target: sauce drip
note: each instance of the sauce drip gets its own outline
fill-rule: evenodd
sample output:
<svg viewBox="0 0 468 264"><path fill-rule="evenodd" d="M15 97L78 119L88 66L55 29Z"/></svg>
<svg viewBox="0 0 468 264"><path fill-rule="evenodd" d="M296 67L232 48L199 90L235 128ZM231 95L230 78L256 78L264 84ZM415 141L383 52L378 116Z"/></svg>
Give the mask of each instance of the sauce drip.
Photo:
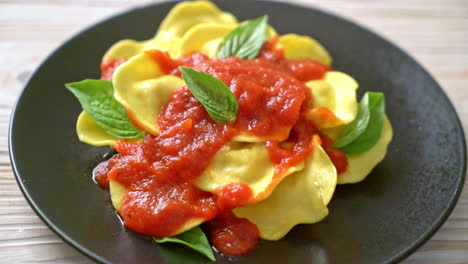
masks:
<svg viewBox="0 0 468 264"><path fill-rule="evenodd" d="M213 220L207 223L209 231L209 237L212 244L221 252L228 255L239 255L244 254L254 249L258 243L258 237L259 231L256 225L252 223L245 218L238 218L231 212L227 212L220 215Z"/></svg>
<svg viewBox="0 0 468 264"><path fill-rule="evenodd" d="M117 162L120 157L120 153L112 156L109 160L104 161L100 163L94 168L93 173L93 177L94 181L98 183L101 187L108 189L109 187L109 180L107 175L109 172Z"/></svg>
<svg viewBox="0 0 468 264"><path fill-rule="evenodd" d="M344 153L340 150L336 148L333 148L332 145L334 144L334 140L324 135L321 135L322 143L323 141L322 146L327 154L334 165L337 171L338 176L347 170L348 165L348 161Z"/></svg>
<svg viewBox="0 0 468 264"><path fill-rule="evenodd" d="M198 219L209 220L210 237L216 248L223 253L230 255L244 254L255 247L259 238L258 228L246 219L238 219L230 211L235 207L244 205L252 196L252 192L248 186L240 184L233 184L219 188L215 194L199 190L192 183L207 168L214 155L235 136L241 134L265 138L270 159L276 164L275 176L305 159L313 150L314 142L321 142L313 122L305 119L305 113L310 107L312 100L310 89L302 82L323 77L329 67L308 59L294 60L286 59L282 50L274 49L278 37L266 42L258 57L252 60L244 60L234 57L218 60L208 58L205 54L197 53L174 60L166 53L156 50L144 52L157 62L165 73L180 76L179 66L191 67L208 73L223 81L232 91L239 103L239 115L234 123L216 123L185 86L176 90L160 113L158 124L161 133L156 136L148 134L141 143L118 142L114 148L121 154L114 159L112 166L102 165L106 172L108 179L117 181L125 186L127 190L120 210L125 226L140 233L153 236L171 236L190 221ZM113 71L124 61L110 61L102 63L103 78L111 79Z"/></svg>

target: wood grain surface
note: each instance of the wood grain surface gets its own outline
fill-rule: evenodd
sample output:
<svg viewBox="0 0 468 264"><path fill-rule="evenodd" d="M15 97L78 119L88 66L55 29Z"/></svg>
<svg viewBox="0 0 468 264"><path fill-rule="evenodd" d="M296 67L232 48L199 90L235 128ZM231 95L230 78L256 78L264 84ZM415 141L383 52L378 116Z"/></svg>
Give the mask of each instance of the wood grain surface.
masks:
<svg viewBox="0 0 468 264"><path fill-rule="evenodd" d="M151 2L146 0L4 0L0 0L0 263L92 263L92 261L66 244L44 225L29 206L18 188L10 166L7 138L9 120L12 108L21 90L36 67L60 44L84 28L121 11ZM468 0L311 0L294 0L293 2L319 7L352 20L371 29L395 43L417 59L435 78L441 85L452 101L462 121L464 128L468 127ZM455 209L448 220L432 238L402 263L468 263L468 190L465 188Z"/></svg>

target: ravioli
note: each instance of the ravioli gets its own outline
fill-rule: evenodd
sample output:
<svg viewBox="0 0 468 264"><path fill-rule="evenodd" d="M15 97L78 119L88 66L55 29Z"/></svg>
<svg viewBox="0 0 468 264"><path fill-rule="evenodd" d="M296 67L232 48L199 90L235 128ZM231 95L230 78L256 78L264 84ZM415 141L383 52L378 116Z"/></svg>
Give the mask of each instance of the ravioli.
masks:
<svg viewBox="0 0 468 264"><path fill-rule="evenodd" d="M307 117L315 122L320 129L327 129L347 124L353 121L356 117L358 109L358 103L356 97L356 92L358 85L354 79L345 73L334 71L326 73L323 79L310 81L305 84L310 87L313 97L314 102L313 103L315 108L311 110L307 113Z"/></svg>
<svg viewBox="0 0 468 264"><path fill-rule="evenodd" d="M237 20L229 13L220 11L215 5L208 1L192 1L190 2L184 2L177 5L172 9L164 20L155 36L151 39L144 41L137 41L128 39L119 41L110 48L103 57L103 61L111 59L128 59L146 50L153 49L157 49L167 51L173 56L181 53L179 41L183 38L185 34L191 30L195 26L204 25L225 26L237 26Z"/></svg>
<svg viewBox="0 0 468 264"><path fill-rule="evenodd" d="M311 37L294 34L287 34L279 37L279 47L284 49L284 53L286 58L291 59L301 59L306 58L315 60L326 65L330 65L332 60L328 52L321 44Z"/></svg>
<svg viewBox="0 0 468 264"><path fill-rule="evenodd" d="M277 184L287 176L295 172L304 169L304 162L290 168L282 174L274 176L275 166L270 159L264 144L256 143L252 144L233 142L230 145L226 146L215 155L210 165L196 181L196 186L205 191L216 193L217 188L233 183L240 183L249 186L252 191L253 195L251 203L264 199L269 196Z"/></svg>
<svg viewBox="0 0 468 264"><path fill-rule="evenodd" d="M217 24L205 24L194 25L189 31L187 31L177 44L177 48L174 50L173 54L175 58L195 52L201 52L211 57L215 57L218 45L229 32L233 30L237 26L234 24L219 25Z"/></svg>
<svg viewBox="0 0 468 264"><path fill-rule="evenodd" d="M108 133L100 126L84 111L82 111L78 118L76 126L77 133L79 140L85 143L96 146L104 146L109 145L114 146L118 138Z"/></svg>
<svg viewBox="0 0 468 264"><path fill-rule="evenodd" d="M242 217L246 218L257 226L260 232L260 238L268 240L278 240L288 233L293 226L302 223L314 223L319 221L329 214L326 205L330 200L335 188L337 180L337 175L336 170L325 151L317 144L312 154L306 159L304 169L294 173L285 178L276 188L269 197L258 203L237 208L233 210L234 214L238 217Z"/></svg>
<svg viewBox="0 0 468 264"><path fill-rule="evenodd" d="M203 23L201 24L195 25L186 32L180 40L174 43L175 48L171 50L170 54L176 58L196 52L201 52L211 58L215 57L219 45L226 35L230 33L238 24L225 24ZM266 39L269 39L278 33L270 26L267 26Z"/></svg>
<svg viewBox="0 0 468 264"><path fill-rule="evenodd" d="M167 75L162 71L157 63L148 55L142 53L130 59L130 60L118 67L113 76L114 94L115 99L125 107L130 113L132 120L141 128L155 135L159 134L159 130L157 123L159 113L170 97L174 90L185 85L184 81L180 78L172 75Z"/></svg>
<svg viewBox="0 0 468 264"><path fill-rule="evenodd" d="M114 180L109 180L109 188L111 196L111 200L113 205L116 210L116 211L120 213L120 209L122 205L123 200L127 191L126 187L122 184ZM188 220L187 220L184 225L183 225L176 231L172 234L171 233L171 237L189 230L194 227L197 226L206 221L205 219L197 218L193 218Z"/></svg>
<svg viewBox="0 0 468 264"><path fill-rule="evenodd" d="M159 129L157 125L158 116L162 108L167 102L172 93L178 88L184 86L185 82L181 78L163 73L158 64L149 56L143 53L133 57L128 61L118 67L114 73L113 78L114 98L126 108L129 115L133 122L137 124L139 128L155 135L159 135ZM81 141L95 146L114 145L117 138L107 133L87 114L83 111L80 115L77 122L77 133Z"/></svg>
<svg viewBox="0 0 468 264"><path fill-rule="evenodd" d="M339 184L351 183L355 183L364 180L370 173L375 166L382 161L386 154L388 146L392 139L393 135L393 131L390 123L387 117L385 117L380 138L374 146L366 152L357 154L346 154L348 162L348 166L347 170L339 175L338 180Z"/></svg>

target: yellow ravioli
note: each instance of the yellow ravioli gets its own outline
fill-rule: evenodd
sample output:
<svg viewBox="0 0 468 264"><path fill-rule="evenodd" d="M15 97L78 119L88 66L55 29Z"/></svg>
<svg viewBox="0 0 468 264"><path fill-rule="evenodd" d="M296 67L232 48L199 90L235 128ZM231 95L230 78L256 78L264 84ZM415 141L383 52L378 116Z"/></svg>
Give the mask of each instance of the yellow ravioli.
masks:
<svg viewBox="0 0 468 264"><path fill-rule="evenodd" d="M326 73L323 79L310 81L305 84L312 90L314 108L307 113L307 118L316 121L315 123L319 126L319 129L326 129L347 124L353 121L356 117L358 109L358 103L356 97L356 91L358 87L357 83L353 78L346 74L341 72L332 71ZM327 114L324 119L321 110L324 108L328 109L333 114L331 118Z"/></svg>
<svg viewBox="0 0 468 264"><path fill-rule="evenodd" d="M228 33L233 30L237 26L234 24L219 25L217 24L200 24L192 27L181 39L177 44L178 46L173 53L174 57L178 57L189 54L195 52L201 52L211 57L215 57L217 49L219 44Z"/></svg>
<svg viewBox="0 0 468 264"><path fill-rule="evenodd" d="M187 32L195 26L203 24L206 25L216 25L220 26L225 25L237 25L237 20L229 13L220 11L215 5L208 1L190 1L177 4L169 13L162 23L154 38L146 41L137 41L128 39L119 41L110 48L103 57L103 61L110 59L128 59L140 53L145 50L152 49L157 49L167 51L172 55L182 53L177 49L181 47L178 43L184 36Z"/></svg>
<svg viewBox="0 0 468 264"><path fill-rule="evenodd" d="M205 191L216 193L217 188L233 183L240 183L248 185L253 193L253 198L251 202L255 202L267 198L279 182L290 174L303 169L304 164L302 163L292 167L282 174L274 177L275 166L270 159L264 144L258 143L251 144L247 143L232 142L231 144L224 147L215 155L210 165L197 180L195 184L199 188Z"/></svg>
<svg viewBox="0 0 468 264"><path fill-rule="evenodd" d="M142 53L130 59L130 60L118 67L113 76L114 96L116 100L124 106L131 113L132 119L141 128L155 135L159 134L159 129L157 125L158 116L162 108L167 102L174 90L185 85L184 81L181 78L163 73L157 63L148 55Z"/></svg>
<svg viewBox="0 0 468 264"><path fill-rule="evenodd" d="M332 60L327 50L318 42L312 38L307 36L303 36L295 34L287 34L280 37L279 40L280 47L284 48L285 57L289 59L301 59L305 58L312 59L316 61L326 65L330 65Z"/></svg>
<svg viewBox="0 0 468 264"><path fill-rule="evenodd" d="M114 145L118 139L118 138L108 133L100 126L93 120L89 114L84 111L82 111L78 118L76 125L77 134L79 138L79 140L85 143L96 146Z"/></svg>
<svg viewBox="0 0 468 264"><path fill-rule="evenodd" d="M372 170L378 163L382 161L386 154L388 146L392 139L393 135L393 131L390 123L387 117L385 117L383 124L381 135L378 141L375 146L363 153L355 154L346 154L348 161L348 167L346 171L339 175L338 180L339 184L351 183L355 183L363 180Z"/></svg>
<svg viewBox="0 0 468 264"><path fill-rule="evenodd" d="M119 212L126 192L126 187L122 184L114 180L109 180L109 188L111 196L111 200L113 205L115 209Z"/></svg>
<svg viewBox="0 0 468 264"><path fill-rule="evenodd" d="M269 197L259 203L237 208L233 210L234 214L238 217L245 217L255 224L259 229L261 238L268 240L278 240L288 233L291 228L296 225L302 223L314 223L319 221L329 214L326 205L330 200L336 186L337 176L335 168L325 152L321 147L317 145L315 151L305 160L305 168L286 177L276 188Z"/></svg>

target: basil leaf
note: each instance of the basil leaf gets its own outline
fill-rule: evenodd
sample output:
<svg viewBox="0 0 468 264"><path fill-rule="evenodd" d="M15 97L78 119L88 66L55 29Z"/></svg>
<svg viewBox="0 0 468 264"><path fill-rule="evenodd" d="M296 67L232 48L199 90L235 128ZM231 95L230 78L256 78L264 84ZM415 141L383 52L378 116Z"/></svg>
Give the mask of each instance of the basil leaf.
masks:
<svg viewBox="0 0 468 264"><path fill-rule="evenodd" d="M182 72L182 77L194 96L204 107L208 113L215 121L220 123L233 121L237 117L238 109L238 103L235 96L225 84L220 80L204 72L185 67L180 67L180 71Z"/></svg>
<svg viewBox="0 0 468 264"><path fill-rule="evenodd" d="M204 256L194 251L187 247L181 247L176 244L166 243L168 244L156 244L160 254L166 259L166 263L175 264L201 264L212 263L212 261L208 259Z"/></svg>
<svg viewBox="0 0 468 264"><path fill-rule="evenodd" d="M64 84L78 99L82 107L94 120L99 125L105 129L110 134L119 138L136 138L144 136L145 132L140 130L132 124L128 116L124 107L115 100L112 82L104 80L97 80L88 79L78 82Z"/></svg>
<svg viewBox="0 0 468 264"><path fill-rule="evenodd" d="M266 15L256 19L250 20L238 26L225 37L218 47L217 54L217 58L221 59L229 57L236 56L242 59L251 59L256 57L261 49L265 40L265 34L267 26L268 16Z"/></svg>
<svg viewBox="0 0 468 264"><path fill-rule="evenodd" d="M183 233L173 237L153 238L154 241L158 243L165 243L169 242L182 244L200 253L208 258L213 261L215 261L214 253L209 243L207 238L203 232L200 227L195 227Z"/></svg>
<svg viewBox="0 0 468 264"><path fill-rule="evenodd" d="M356 153L361 153L366 151L373 147L377 142L380 138L384 119L385 115L385 99L383 93L373 92L367 92L366 94L368 97L369 102L368 109L370 116L368 124L365 130L362 134L349 144L345 146L340 148L343 152L347 154Z"/></svg>
<svg viewBox="0 0 468 264"><path fill-rule="evenodd" d="M333 145L333 147L338 148L344 147L352 142L364 132L368 125L370 117L369 106L369 97L367 93L366 93L361 100L359 104L359 108L358 113L355 119L345 127L340 137Z"/></svg>

